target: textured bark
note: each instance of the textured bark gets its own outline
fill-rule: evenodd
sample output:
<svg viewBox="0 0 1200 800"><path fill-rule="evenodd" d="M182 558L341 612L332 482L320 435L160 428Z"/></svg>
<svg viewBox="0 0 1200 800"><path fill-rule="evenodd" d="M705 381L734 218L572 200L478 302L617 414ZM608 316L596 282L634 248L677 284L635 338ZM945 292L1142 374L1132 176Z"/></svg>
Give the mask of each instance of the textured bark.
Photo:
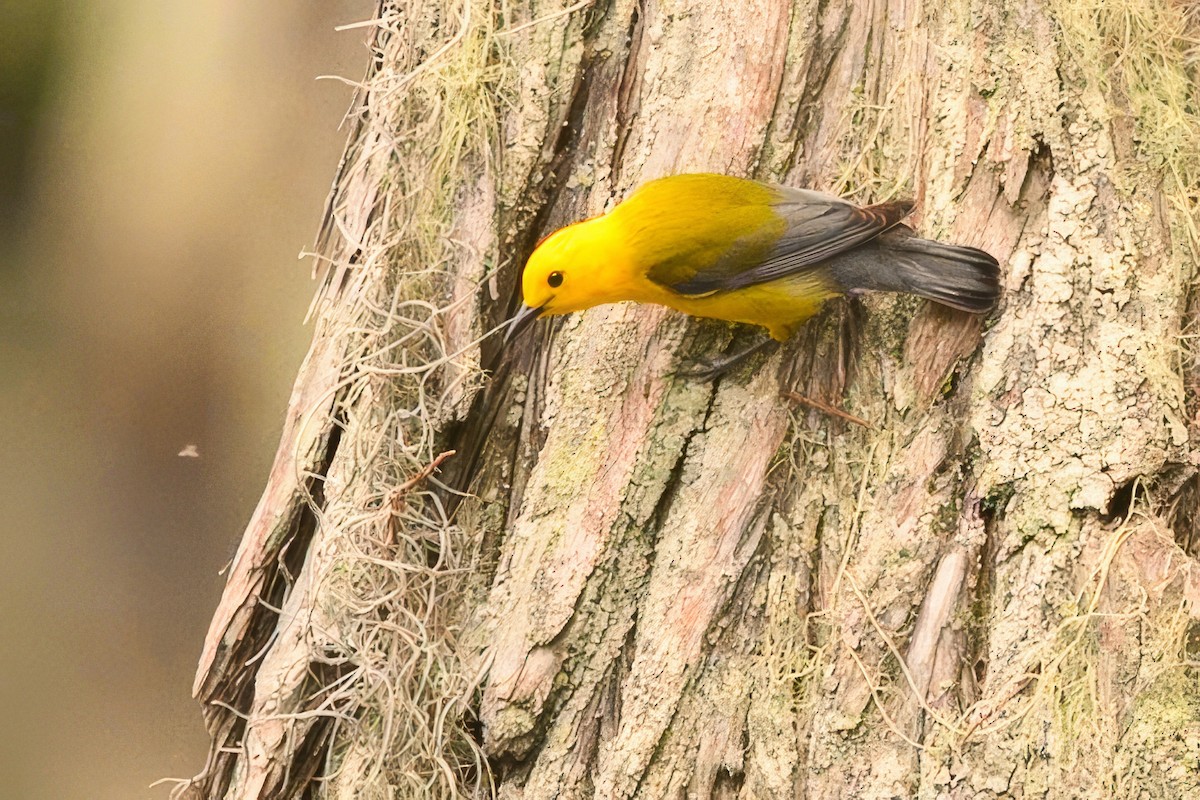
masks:
<svg viewBox="0 0 1200 800"><path fill-rule="evenodd" d="M483 4L427 0L381 9L377 63L363 89L363 112L335 190L322 252L331 261L312 351L299 379L275 470L235 562L196 679L214 736L214 759L189 790L208 797L493 795L501 798L824 797L1188 797L1200 794L1200 700L1195 663L1196 564L1190 358L1179 355L1193 270L1196 177L1155 147L1134 64L1106 48L1105 20L1081 5L1034 0L653 2ZM873 200L913 195L921 234L985 248L1005 264L1005 299L987 320L890 295L833 303L782 353L710 385L673 376L680 366L742 335L732 327L646 306L612 305L542 326L511 352L475 339L514 309L517 270L538 236L571 219L598 213L649 177L697 169L751 175ZM789 390L844 407L873 424L868 430L787 403ZM1168 68L1194 78L1174 27L1133 42L1162 45ZM1129 14L1186 25L1183 9L1167 0L1138 0ZM432 487L414 480L419 466L455 449ZM439 158L438 185L419 184L404 169ZM395 309L416 298L441 309L419 324ZM438 256L436 274L412 267L413 253Z"/></svg>

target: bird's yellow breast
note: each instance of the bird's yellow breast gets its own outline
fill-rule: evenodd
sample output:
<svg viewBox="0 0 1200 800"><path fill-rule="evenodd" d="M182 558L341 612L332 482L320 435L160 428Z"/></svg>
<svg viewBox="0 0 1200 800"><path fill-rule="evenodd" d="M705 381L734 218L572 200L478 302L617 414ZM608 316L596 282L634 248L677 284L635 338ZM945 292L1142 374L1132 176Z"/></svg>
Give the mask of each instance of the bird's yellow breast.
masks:
<svg viewBox="0 0 1200 800"><path fill-rule="evenodd" d="M626 299L661 304L694 316L751 324L767 328L772 337L780 341L788 339L799 325L816 313L824 301L838 294L814 273L801 277L784 279L704 296L682 296L661 287L647 280L640 281Z"/></svg>

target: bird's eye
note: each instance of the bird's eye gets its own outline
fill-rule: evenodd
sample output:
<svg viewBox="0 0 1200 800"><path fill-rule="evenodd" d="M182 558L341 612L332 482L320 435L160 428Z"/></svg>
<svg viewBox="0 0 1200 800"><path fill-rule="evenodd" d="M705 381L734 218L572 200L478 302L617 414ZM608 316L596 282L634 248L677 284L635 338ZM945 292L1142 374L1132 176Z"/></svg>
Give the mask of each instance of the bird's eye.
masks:
<svg viewBox="0 0 1200 800"><path fill-rule="evenodd" d="M562 285L564 277L562 273L558 271L554 271L549 274L548 279L548 283L551 288L557 288Z"/></svg>

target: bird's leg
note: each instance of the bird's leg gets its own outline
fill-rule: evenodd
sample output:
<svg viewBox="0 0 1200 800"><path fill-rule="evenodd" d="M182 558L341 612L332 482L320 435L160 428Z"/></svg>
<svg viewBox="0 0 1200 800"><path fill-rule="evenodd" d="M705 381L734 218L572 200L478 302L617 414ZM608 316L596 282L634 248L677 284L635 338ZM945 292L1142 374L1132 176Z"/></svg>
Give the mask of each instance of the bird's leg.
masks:
<svg viewBox="0 0 1200 800"><path fill-rule="evenodd" d="M769 354L779 347L779 342L769 337L765 337L752 345L734 353L713 359L697 359L692 366L678 370L675 374L681 377L705 381L711 381L727 373L755 354L761 352Z"/></svg>

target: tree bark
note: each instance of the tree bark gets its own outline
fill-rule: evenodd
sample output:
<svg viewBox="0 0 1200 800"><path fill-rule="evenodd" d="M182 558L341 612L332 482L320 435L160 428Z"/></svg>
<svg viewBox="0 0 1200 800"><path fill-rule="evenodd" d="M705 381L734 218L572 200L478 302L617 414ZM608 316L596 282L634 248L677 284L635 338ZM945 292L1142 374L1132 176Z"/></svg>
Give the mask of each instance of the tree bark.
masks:
<svg viewBox="0 0 1200 800"><path fill-rule="evenodd" d="M1200 686L1197 682L1196 373L1188 336L1200 167L1194 14L1172 0L1123 0L1121 8L1063 0L968 0L511 2L418 0L381 4L371 67L318 250L329 266L318 301L313 347L298 378L274 471L232 567L195 683L215 742L206 770L181 790L202 797L796 798L1200 797ZM680 367L743 336L730 326L647 306L613 305L547 324L509 350L484 335L516 308L519 268L539 236L570 220L602 212L641 182L664 174L705 170L758 177L874 201L913 195L921 234L987 249L1004 264L1005 299L987 320L893 295L832 303L783 353L710 384L675 377ZM869 430L788 402L791 391L869 419Z"/></svg>

